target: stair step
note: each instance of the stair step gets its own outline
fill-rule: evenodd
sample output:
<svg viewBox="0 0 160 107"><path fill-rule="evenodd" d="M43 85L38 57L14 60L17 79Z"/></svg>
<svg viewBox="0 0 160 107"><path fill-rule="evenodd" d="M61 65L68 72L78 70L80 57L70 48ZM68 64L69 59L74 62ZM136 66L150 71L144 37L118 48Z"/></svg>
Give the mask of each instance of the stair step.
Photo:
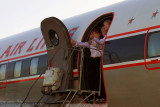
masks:
<svg viewBox="0 0 160 107"><path fill-rule="evenodd" d="M53 102L50 104L62 104L64 101L65 100L61 100L59 101ZM64 103L69 103L69 101L65 101L66 102Z"/></svg>

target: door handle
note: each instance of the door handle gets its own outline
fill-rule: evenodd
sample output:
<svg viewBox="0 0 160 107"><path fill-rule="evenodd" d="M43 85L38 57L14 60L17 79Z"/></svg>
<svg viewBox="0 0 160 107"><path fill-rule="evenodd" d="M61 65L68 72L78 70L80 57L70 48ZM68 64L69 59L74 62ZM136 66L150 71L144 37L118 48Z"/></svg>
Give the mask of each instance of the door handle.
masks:
<svg viewBox="0 0 160 107"><path fill-rule="evenodd" d="M151 63L158 63L160 61L157 59L153 59L155 60L151 60Z"/></svg>

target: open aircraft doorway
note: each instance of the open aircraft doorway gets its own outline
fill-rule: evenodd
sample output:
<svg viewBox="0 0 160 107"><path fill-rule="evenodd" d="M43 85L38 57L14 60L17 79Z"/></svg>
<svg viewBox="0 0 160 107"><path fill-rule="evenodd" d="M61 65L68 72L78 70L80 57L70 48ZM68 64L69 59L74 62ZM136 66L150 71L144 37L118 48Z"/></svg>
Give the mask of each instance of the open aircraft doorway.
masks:
<svg viewBox="0 0 160 107"><path fill-rule="evenodd" d="M104 80L103 69L103 59L102 59L104 54L103 49L104 44L103 42L101 49L102 47L102 50L97 48L97 52L98 50L101 54L101 56L96 58L93 58L91 56L91 49L94 50L93 48L87 48L83 49L83 53L81 52L79 59L82 59L79 61L79 65L80 77L80 86L81 90L87 90L94 91L99 94L97 94L94 96L92 96L85 101L89 103L94 103L94 100L97 100L96 104L97 103L101 104L106 103L107 98L106 93ZM101 34L100 38L98 39L106 38L109 27L105 35L103 35L102 31L102 27L104 27L104 23L106 20L110 20L110 22L109 26L110 26L113 19L113 13L108 13L110 14L105 14L101 16L100 16L91 23L88 27L86 31L83 36L82 41L83 42L88 42L90 38L90 35L93 30L95 28L100 30ZM83 95L84 99L86 96L87 95ZM98 45L100 45L99 43ZM92 60L94 59L94 61Z"/></svg>
<svg viewBox="0 0 160 107"><path fill-rule="evenodd" d="M60 70L63 74L60 85L56 90L57 91L63 91L67 89L71 88L72 82L71 84L72 76L72 54L71 50L72 46L70 42L70 37L67 29L63 23L58 19L54 17L44 19L41 23L41 29L46 45L47 49L48 61L49 65L49 69L52 68L56 68L60 69ZM48 99L48 102L55 102L56 101L64 98L65 96L55 93L49 93L48 97L50 97L50 101Z"/></svg>

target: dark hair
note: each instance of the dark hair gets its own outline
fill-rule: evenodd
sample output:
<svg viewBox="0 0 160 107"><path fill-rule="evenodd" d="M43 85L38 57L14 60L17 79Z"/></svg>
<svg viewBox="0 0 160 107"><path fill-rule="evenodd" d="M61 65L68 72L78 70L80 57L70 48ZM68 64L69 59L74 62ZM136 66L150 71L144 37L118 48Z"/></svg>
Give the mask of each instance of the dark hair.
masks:
<svg viewBox="0 0 160 107"><path fill-rule="evenodd" d="M106 22L110 24L111 24L111 20L110 19L107 19L102 23Z"/></svg>
<svg viewBox="0 0 160 107"><path fill-rule="evenodd" d="M97 33L101 33L101 29L99 28L93 28L92 33L93 31Z"/></svg>

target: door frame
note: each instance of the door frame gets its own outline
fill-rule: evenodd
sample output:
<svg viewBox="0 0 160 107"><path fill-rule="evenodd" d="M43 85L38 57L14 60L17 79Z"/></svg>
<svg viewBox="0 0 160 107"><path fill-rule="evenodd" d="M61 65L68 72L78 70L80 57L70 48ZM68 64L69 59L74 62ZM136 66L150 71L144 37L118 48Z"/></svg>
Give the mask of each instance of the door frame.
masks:
<svg viewBox="0 0 160 107"><path fill-rule="evenodd" d="M160 27L150 28L147 30L146 37L145 37L145 44L144 44L144 63L145 63L145 66L147 70L157 70L157 69L160 69L160 67L152 67L152 68L148 67L149 64L157 64L160 63L160 60L157 59L156 55L155 57L148 58L148 53L147 52L148 52L148 41L151 34L155 33L155 32L160 32L160 30L157 30L153 32L149 32ZM159 59L160 59L160 58Z"/></svg>

